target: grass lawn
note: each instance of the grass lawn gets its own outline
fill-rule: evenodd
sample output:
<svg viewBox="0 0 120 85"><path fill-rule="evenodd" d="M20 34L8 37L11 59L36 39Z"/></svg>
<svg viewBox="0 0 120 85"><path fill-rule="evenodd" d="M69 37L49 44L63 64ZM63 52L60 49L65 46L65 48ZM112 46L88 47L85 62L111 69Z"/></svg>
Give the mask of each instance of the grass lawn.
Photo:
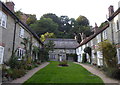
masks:
<svg viewBox="0 0 120 85"><path fill-rule="evenodd" d="M84 68L81 66L77 64L75 64L71 62L67 63L70 65L67 67L58 67L58 63L60 62L53 61L51 62L50 63L50 64L44 68L40 70L36 73L29 79L23 84L30 83L103 83L103 82L99 77L94 75L89 72Z"/></svg>

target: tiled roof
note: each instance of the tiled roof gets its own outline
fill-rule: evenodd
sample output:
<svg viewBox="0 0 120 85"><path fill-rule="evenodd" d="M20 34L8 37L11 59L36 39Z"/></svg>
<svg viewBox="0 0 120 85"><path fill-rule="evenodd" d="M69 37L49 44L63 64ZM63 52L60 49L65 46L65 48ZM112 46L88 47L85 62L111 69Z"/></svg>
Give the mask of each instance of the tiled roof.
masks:
<svg viewBox="0 0 120 85"><path fill-rule="evenodd" d="M86 38L81 42L77 48L87 43L94 38L99 34L109 27L109 24L106 25L102 28L99 30L94 34ZM112 16L108 18L108 21L110 21L116 16L120 13L120 8L118 8L112 15Z"/></svg>
<svg viewBox="0 0 120 85"><path fill-rule="evenodd" d="M54 48L67 49L74 49L79 45L75 39L59 39L50 38L46 39L47 40L43 43L47 43L49 40L54 41L55 47Z"/></svg>

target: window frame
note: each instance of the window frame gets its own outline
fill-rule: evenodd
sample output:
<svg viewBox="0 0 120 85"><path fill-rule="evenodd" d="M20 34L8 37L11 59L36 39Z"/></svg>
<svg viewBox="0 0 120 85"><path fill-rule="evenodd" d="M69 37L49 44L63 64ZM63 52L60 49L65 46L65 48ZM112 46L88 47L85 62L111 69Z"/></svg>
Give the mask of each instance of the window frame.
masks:
<svg viewBox="0 0 120 85"><path fill-rule="evenodd" d="M0 26L7 29L7 15L3 12L0 10L1 15L0 16L1 16L0 19ZM4 22L4 23L3 24L3 22Z"/></svg>
<svg viewBox="0 0 120 85"><path fill-rule="evenodd" d="M25 31L21 26L19 32L19 37L24 38L24 33Z"/></svg>
<svg viewBox="0 0 120 85"><path fill-rule="evenodd" d="M118 63L119 65L120 63L120 48L118 48L117 51Z"/></svg>
<svg viewBox="0 0 120 85"><path fill-rule="evenodd" d="M25 50L21 48L18 48L17 50L17 54L18 60L22 60L23 57L25 53Z"/></svg>
<svg viewBox="0 0 120 85"><path fill-rule="evenodd" d="M4 52L4 47L2 46L0 46L0 50L2 48L3 49L1 54L0 57L0 64L3 64L3 60ZM2 56L1 57L1 55L2 55Z"/></svg>

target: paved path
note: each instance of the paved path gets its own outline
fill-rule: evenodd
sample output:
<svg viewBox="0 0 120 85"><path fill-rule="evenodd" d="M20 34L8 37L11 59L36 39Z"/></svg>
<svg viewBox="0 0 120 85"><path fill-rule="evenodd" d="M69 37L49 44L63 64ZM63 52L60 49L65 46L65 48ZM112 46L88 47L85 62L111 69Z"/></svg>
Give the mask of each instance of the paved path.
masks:
<svg viewBox="0 0 120 85"><path fill-rule="evenodd" d="M73 62L82 66L92 73L100 77L104 82L105 83L118 83L118 85L120 85L120 81L107 77L104 73L92 66L91 65L83 64L75 62Z"/></svg>
<svg viewBox="0 0 120 85"><path fill-rule="evenodd" d="M12 81L13 82L8 82L11 83L17 83L21 84L25 82L27 80L34 74L39 70L43 68L49 64L49 62L44 62L46 63L42 63L40 66L29 71L26 75L22 77Z"/></svg>

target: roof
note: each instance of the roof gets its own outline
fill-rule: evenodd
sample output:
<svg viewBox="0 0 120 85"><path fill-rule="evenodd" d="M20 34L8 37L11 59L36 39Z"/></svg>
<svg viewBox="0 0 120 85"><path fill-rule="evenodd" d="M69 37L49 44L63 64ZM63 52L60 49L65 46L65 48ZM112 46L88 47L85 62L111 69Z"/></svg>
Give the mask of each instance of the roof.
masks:
<svg viewBox="0 0 120 85"><path fill-rule="evenodd" d="M46 44L49 40L54 41L55 47L53 48L60 49L74 49L79 45L75 39L64 39L56 38L58 39L53 38L49 38L45 40L47 41L43 42Z"/></svg>
<svg viewBox="0 0 120 85"><path fill-rule="evenodd" d="M35 32L31 30L31 28L21 21L13 12L8 9L10 8L7 8L5 4L0 1L0 7L2 4L2 9L3 9L10 15L12 15L10 16L16 20L16 22L18 22L23 25L26 29L30 31L32 34L39 42L40 43L43 45L43 44Z"/></svg>
<svg viewBox="0 0 120 85"><path fill-rule="evenodd" d="M94 34L86 38L81 42L77 48L87 43L94 38L99 34L109 27L109 24L106 24L104 27L99 30ZM117 16L120 12L120 7L111 15L112 16L108 18L108 22L109 21L113 20L115 16Z"/></svg>

